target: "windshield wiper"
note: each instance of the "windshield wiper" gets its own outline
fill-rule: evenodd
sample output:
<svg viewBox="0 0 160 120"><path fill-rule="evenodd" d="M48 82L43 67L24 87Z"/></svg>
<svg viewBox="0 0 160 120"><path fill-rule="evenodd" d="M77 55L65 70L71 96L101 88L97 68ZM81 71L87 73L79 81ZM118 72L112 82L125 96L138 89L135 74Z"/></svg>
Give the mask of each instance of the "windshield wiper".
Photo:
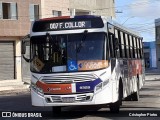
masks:
<svg viewBox="0 0 160 120"><path fill-rule="evenodd" d="M83 36L78 47L77 47L76 51L78 54L83 46L82 45L86 38L88 31L89 30L85 30L83 34Z"/></svg>

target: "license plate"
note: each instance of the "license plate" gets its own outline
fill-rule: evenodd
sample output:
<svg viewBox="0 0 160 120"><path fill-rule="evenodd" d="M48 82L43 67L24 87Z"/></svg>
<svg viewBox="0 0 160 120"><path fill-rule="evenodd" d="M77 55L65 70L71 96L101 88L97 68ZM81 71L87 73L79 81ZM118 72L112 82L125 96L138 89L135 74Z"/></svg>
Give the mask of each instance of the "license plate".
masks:
<svg viewBox="0 0 160 120"><path fill-rule="evenodd" d="M62 100L62 102L67 103L71 103L75 101L75 98L73 97L63 97Z"/></svg>

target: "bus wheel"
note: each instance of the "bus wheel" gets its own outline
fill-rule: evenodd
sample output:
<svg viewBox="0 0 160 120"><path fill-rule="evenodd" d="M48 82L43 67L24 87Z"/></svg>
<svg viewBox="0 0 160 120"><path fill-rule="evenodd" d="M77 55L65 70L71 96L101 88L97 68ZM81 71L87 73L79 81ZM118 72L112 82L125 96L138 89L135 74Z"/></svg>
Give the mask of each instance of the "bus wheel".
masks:
<svg viewBox="0 0 160 120"><path fill-rule="evenodd" d="M131 95L132 101L138 101L139 99L139 79L137 77L137 91L135 92Z"/></svg>
<svg viewBox="0 0 160 120"><path fill-rule="evenodd" d="M109 104L111 114L112 113L119 113L120 107L119 99L117 102Z"/></svg>
<svg viewBox="0 0 160 120"><path fill-rule="evenodd" d="M61 113L61 107L59 106L53 106L52 108L52 112L53 114L57 114Z"/></svg>
<svg viewBox="0 0 160 120"><path fill-rule="evenodd" d="M128 101L132 101L131 95L128 96L123 100Z"/></svg>
<svg viewBox="0 0 160 120"><path fill-rule="evenodd" d="M117 102L109 104L110 110L112 113L119 113L120 107L122 105L123 91L122 82L120 82L119 85L119 98Z"/></svg>

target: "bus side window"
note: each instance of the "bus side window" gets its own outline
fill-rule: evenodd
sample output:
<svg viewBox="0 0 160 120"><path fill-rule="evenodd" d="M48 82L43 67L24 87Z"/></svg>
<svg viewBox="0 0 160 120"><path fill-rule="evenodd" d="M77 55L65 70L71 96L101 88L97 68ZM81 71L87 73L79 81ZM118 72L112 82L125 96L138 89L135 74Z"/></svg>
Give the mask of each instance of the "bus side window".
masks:
<svg viewBox="0 0 160 120"><path fill-rule="evenodd" d="M140 38L138 38L138 48L139 54L139 58L142 58L140 45Z"/></svg>
<svg viewBox="0 0 160 120"><path fill-rule="evenodd" d="M139 46L140 58L143 58L142 45L142 41L139 37Z"/></svg>
<svg viewBox="0 0 160 120"><path fill-rule="evenodd" d="M135 45L134 40L135 39L132 35L132 42L133 48L132 46L133 52L133 58L137 58L135 56L135 47L134 49Z"/></svg>
<svg viewBox="0 0 160 120"><path fill-rule="evenodd" d="M139 58L138 53L137 47L138 49L137 42L137 37L135 37L135 50L137 54L136 53L137 57L138 58Z"/></svg>
<svg viewBox="0 0 160 120"><path fill-rule="evenodd" d="M133 57L133 48L132 41L132 37L133 36L129 35L129 39L130 49L130 55L132 59Z"/></svg>
<svg viewBox="0 0 160 120"><path fill-rule="evenodd" d="M119 48L120 58L123 58L122 47L122 45L121 40L122 42L121 37L121 33L118 29L118 34L119 44Z"/></svg>
<svg viewBox="0 0 160 120"><path fill-rule="evenodd" d="M113 34L109 32L109 42L110 54L113 59L115 56L115 50L113 48L114 44L113 39L114 41L114 37Z"/></svg>
<svg viewBox="0 0 160 120"><path fill-rule="evenodd" d="M117 47L117 48L114 48L116 50L116 54L115 55L116 55L116 57L120 58L120 44L119 44L119 36L118 36L118 30L117 29L115 29L115 39L114 39L114 43L115 43L114 47ZM115 41L116 39L117 41ZM118 48L118 49L117 49Z"/></svg>
<svg viewBox="0 0 160 120"><path fill-rule="evenodd" d="M127 35L128 39L128 48L129 54L129 58L133 58L131 57L131 53L130 40L130 35Z"/></svg>
<svg viewBox="0 0 160 120"><path fill-rule="evenodd" d="M125 33L123 33L124 43L124 48L125 56L123 57L127 58L127 54L126 45L126 40Z"/></svg>
<svg viewBox="0 0 160 120"><path fill-rule="evenodd" d="M114 41L115 39L114 32L114 26L113 25L108 23L108 31L109 45L111 58L114 58L115 56L114 43L115 45Z"/></svg>
<svg viewBox="0 0 160 120"><path fill-rule="evenodd" d="M122 58L126 57L125 56L124 41L123 32L120 32L121 40L121 44L122 54Z"/></svg>
<svg viewBox="0 0 160 120"><path fill-rule="evenodd" d="M129 47L128 38L128 34L125 34L126 44L126 57L129 58L130 57L129 54Z"/></svg>
<svg viewBox="0 0 160 120"><path fill-rule="evenodd" d="M138 58L141 58L140 52L139 48L140 50L139 39L139 38L136 39L137 43L137 52Z"/></svg>
<svg viewBox="0 0 160 120"><path fill-rule="evenodd" d="M134 46L135 54L135 58L138 58L137 51L137 46L136 42L136 38L135 36L133 40L134 42Z"/></svg>
<svg viewBox="0 0 160 120"><path fill-rule="evenodd" d="M142 40L141 38L140 42L140 46L142 58L144 58L143 47L142 43L143 45Z"/></svg>

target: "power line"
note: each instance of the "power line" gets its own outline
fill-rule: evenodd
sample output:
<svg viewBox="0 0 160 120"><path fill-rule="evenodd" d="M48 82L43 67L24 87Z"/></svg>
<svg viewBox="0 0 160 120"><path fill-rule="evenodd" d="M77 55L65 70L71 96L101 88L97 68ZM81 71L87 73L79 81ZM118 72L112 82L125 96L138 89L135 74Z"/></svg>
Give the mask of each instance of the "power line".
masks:
<svg viewBox="0 0 160 120"><path fill-rule="evenodd" d="M150 26L155 27L154 24L149 24L151 25L147 24L149 25L142 25L135 27L137 26L131 27L128 28L135 29L142 29L142 27L146 28L147 27L152 27Z"/></svg>

